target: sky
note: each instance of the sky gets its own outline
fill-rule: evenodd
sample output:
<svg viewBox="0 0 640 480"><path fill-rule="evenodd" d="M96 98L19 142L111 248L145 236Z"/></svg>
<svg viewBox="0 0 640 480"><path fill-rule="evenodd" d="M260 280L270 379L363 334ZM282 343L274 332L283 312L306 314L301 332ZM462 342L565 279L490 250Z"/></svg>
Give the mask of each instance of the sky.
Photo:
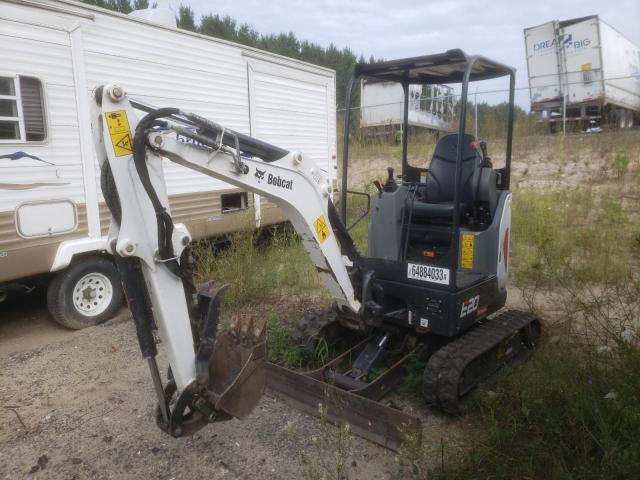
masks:
<svg viewBox="0 0 640 480"><path fill-rule="evenodd" d="M189 4L198 16L212 12L231 16L241 23L248 23L261 33L294 32L298 38L327 46L332 43L341 48L348 45L356 54L362 53L367 59L371 54L376 58L393 59L440 52L452 48L461 48L470 54L480 54L517 68L517 87L527 87L527 70L522 29L556 19L563 20L589 15L597 14L634 43L640 46L640 0L487 0L483 1L463 0L340 0L215 0L160 0L158 5L178 10L180 3ZM528 91L524 90L517 93L517 103L528 108ZM508 85L505 80L501 85L479 85L480 91Z"/></svg>

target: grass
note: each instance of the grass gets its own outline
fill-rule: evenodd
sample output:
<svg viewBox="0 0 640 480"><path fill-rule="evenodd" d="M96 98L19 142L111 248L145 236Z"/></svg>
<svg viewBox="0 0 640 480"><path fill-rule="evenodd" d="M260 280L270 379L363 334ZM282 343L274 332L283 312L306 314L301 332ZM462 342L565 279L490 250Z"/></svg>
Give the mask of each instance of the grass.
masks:
<svg viewBox="0 0 640 480"><path fill-rule="evenodd" d="M432 470L440 478L516 479L561 478L571 479L612 478L638 478L640 470L640 413L636 404L640 394L640 352L638 348L640 328L640 231L636 203L627 201L638 193L628 188L630 178L637 178L638 163L624 162L625 175L619 175L619 150L609 164L611 181L602 188L581 187L571 189L515 192L513 209L512 280L523 292L530 307L545 316L548 339L525 365L503 371L490 387L479 389L468 402L473 427L465 446L459 450L456 461L443 472Z"/></svg>
<svg viewBox="0 0 640 480"><path fill-rule="evenodd" d="M480 422L476 429L472 446L466 451L460 464L447 472L446 478L503 478L507 479L568 478L632 478L640 472L640 412L637 407L637 400L640 393L640 350L624 344L614 351L603 354L589 352L559 342L545 345L526 365L516 371L505 372L492 390L479 390L469 403Z"/></svg>
<svg viewBox="0 0 640 480"><path fill-rule="evenodd" d="M554 281L552 272L569 266L586 281L596 283L601 281L603 274L623 276L628 275L633 267L626 256L618 253L631 251L637 229L637 214L633 209L625 207L615 192L598 192L585 187L555 191L519 191L514 196L512 226L513 233L511 262L513 278L518 286L529 286L533 284L547 286Z"/></svg>
<svg viewBox="0 0 640 480"><path fill-rule="evenodd" d="M231 287L224 296L224 306L237 308L248 305L259 305L276 301L289 294L295 297L317 295L320 283L315 269L295 232L290 227L259 232L254 230L242 230L232 235L226 249L215 248L208 242L203 241L196 244L194 250L194 256L196 260L195 279L198 284L212 279L217 284L231 283Z"/></svg>
<svg viewBox="0 0 640 480"><path fill-rule="evenodd" d="M291 325L284 322L281 319L275 312L269 315L267 326L268 328L269 350L270 361L276 363L285 367L295 369L309 366L315 360L313 352L311 352L303 345L295 341L292 332ZM292 324L297 319L294 318Z"/></svg>

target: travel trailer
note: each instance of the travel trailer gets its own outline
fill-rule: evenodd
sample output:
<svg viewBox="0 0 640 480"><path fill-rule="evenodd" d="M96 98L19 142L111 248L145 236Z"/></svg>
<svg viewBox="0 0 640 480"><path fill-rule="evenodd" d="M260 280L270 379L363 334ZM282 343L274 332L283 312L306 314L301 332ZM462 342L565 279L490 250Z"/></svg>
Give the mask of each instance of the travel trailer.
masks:
<svg viewBox="0 0 640 480"><path fill-rule="evenodd" d="M174 15L160 10L137 11L128 16L69 0L0 0L0 301L16 284L27 288L43 278L48 282L48 305L54 319L69 328L80 328L106 320L118 310L123 297L116 271L106 249L106 235L110 217L101 195L99 170L93 149L89 99L98 84L117 83L133 98L159 107L170 106L192 111L239 131L288 149L302 151L325 169L332 181L335 176L336 143L335 132L335 71L229 42L177 29ZM280 210L266 199L165 162L173 221L185 224L195 239L229 233L251 222L260 227L285 220Z"/></svg>

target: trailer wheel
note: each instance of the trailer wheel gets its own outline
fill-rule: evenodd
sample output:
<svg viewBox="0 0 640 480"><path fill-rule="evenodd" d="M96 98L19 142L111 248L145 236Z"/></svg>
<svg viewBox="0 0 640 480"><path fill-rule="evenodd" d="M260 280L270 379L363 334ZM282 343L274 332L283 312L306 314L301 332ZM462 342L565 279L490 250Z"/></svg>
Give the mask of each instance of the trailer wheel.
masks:
<svg viewBox="0 0 640 480"><path fill-rule="evenodd" d="M106 258L98 257L84 257L56 275L49 285L47 293L47 302L49 311L55 321L65 327L76 330L99 324L113 317L123 302L123 294L118 273L114 264Z"/></svg>

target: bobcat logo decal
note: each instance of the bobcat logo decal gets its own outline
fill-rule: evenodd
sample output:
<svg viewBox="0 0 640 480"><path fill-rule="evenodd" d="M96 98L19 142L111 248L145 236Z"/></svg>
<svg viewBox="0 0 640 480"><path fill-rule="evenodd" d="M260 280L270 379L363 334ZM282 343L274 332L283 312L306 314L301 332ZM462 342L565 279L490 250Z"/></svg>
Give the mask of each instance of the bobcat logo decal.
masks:
<svg viewBox="0 0 640 480"><path fill-rule="evenodd" d="M256 168L255 175L255 177L259 183L263 180L265 175L266 171L262 171Z"/></svg>

